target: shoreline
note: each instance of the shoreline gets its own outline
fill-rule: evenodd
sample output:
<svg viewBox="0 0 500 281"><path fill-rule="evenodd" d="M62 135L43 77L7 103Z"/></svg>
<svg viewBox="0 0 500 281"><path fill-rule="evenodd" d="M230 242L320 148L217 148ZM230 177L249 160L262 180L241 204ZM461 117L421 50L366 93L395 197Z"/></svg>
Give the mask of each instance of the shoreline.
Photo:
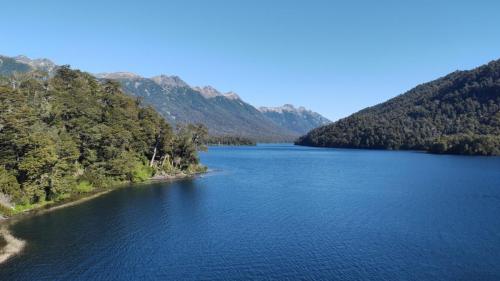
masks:
<svg viewBox="0 0 500 281"><path fill-rule="evenodd" d="M126 186L134 185L134 183L124 183L109 189L84 194L59 202L55 202L18 213L9 217L0 217L0 243L3 239L6 244L0 246L0 265L2 264L12 257L18 254L23 250L27 243L13 236L9 230L9 226L23 219L48 213L57 210L76 205L96 198ZM146 181L138 184L145 184L157 182L168 182L190 178L193 178L203 173L186 174L181 172L181 174L156 176L152 177Z"/></svg>

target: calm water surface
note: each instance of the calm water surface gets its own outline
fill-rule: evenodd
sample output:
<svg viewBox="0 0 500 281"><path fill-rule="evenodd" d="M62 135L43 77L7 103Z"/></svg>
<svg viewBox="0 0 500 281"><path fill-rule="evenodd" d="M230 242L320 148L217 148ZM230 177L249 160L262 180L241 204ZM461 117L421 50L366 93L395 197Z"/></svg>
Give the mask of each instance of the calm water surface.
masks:
<svg viewBox="0 0 500 281"><path fill-rule="evenodd" d="M198 179L124 188L85 203L21 221L12 227L12 233L28 242L27 248L18 256L0 266L0 280L309 280L500 280L500 158L425 155L425 153L306 148L287 145L263 145L258 147L214 148L202 155L203 162L216 171Z"/></svg>

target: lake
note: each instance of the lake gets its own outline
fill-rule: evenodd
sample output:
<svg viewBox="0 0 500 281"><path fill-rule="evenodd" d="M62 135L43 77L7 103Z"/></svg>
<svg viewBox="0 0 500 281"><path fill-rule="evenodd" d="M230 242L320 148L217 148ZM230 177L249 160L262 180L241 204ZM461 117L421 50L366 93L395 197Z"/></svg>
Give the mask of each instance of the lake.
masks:
<svg viewBox="0 0 500 281"><path fill-rule="evenodd" d="M500 157L476 157L437 155L415 152L309 148L289 145L260 145L256 147L214 147L200 157L213 171L208 174L191 180L126 187L78 205L22 220L11 228L14 235L27 241L28 245L23 252L0 266L0 280L298 280L500 280Z"/></svg>

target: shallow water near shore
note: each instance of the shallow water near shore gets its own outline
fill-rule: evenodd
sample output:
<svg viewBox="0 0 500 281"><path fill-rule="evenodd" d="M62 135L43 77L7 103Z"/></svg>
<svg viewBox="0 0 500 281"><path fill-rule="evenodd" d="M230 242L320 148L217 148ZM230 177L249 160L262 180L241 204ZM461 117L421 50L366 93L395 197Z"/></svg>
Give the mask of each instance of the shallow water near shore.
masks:
<svg viewBox="0 0 500 281"><path fill-rule="evenodd" d="M500 157L477 157L434 155L416 152L406 152L311 148L288 145L260 145L256 147L214 147L202 155L202 162L215 171L198 178L122 188L81 204L21 220L10 228L14 236L27 242L23 252L0 265L0 280L284 280L500 280Z"/></svg>

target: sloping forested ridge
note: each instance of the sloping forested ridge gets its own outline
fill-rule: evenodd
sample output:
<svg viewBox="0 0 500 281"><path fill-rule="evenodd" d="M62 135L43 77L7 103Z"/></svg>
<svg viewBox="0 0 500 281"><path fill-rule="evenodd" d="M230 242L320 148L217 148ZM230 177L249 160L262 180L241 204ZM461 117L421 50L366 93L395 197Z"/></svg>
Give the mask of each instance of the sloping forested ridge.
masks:
<svg viewBox="0 0 500 281"><path fill-rule="evenodd" d="M151 108L141 106L139 101L123 94L118 83L110 81L100 82L89 74L64 66L59 68L53 77L49 77L46 73L34 72L13 77L0 79L0 205L21 209L45 202L66 198L74 194L89 192L96 189L108 188L119 183L142 181L156 174L191 173L204 169L199 163L196 151L197 145L193 132L185 128L175 134L167 122Z"/></svg>
<svg viewBox="0 0 500 281"><path fill-rule="evenodd" d="M480 155L500 155L500 59L475 69L468 71L456 71L444 77L428 83L420 85L404 94L378 105L365 109L332 124L315 129L297 140L295 144L311 146L351 148L393 149L426 150L435 153Z"/></svg>

